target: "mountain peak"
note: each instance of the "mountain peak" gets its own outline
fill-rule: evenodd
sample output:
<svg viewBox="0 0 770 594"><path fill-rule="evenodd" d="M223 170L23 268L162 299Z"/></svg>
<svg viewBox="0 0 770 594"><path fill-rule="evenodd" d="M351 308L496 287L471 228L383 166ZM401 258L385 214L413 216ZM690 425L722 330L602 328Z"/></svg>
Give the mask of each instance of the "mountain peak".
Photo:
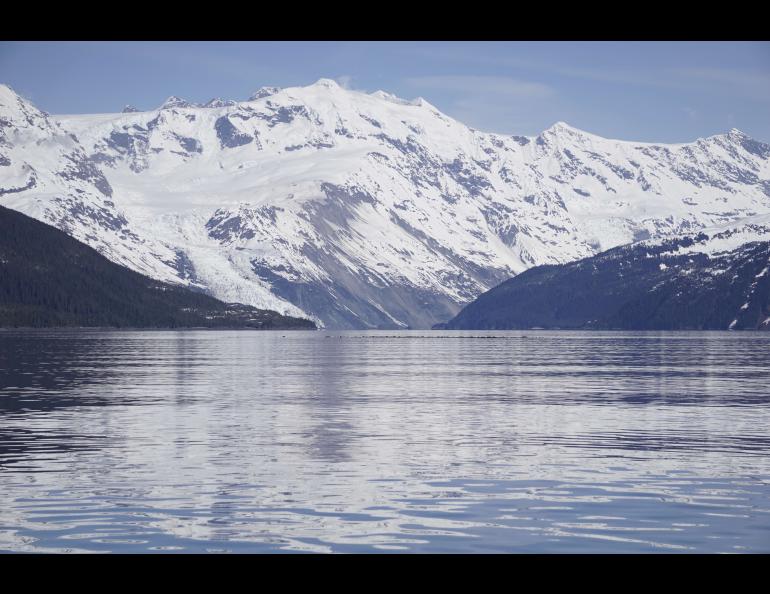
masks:
<svg viewBox="0 0 770 594"><path fill-rule="evenodd" d="M0 84L0 97L7 95L17 95L15 91L8 85L1 83Z"/></svg>
<svg viewBox="0 0 770 594"><path fill-rule="evenodd" d="M135 113L140 111L135 107L133 106L134 105L126 104L122 110L122 113Z"/></svg>
<svg viewBox="0 0 770 594"><path fill-rule="evenodd" d="M556 133L563 132L581 132L563 121L558 121L545 131L547 132L552 132Z"/></svg>
<svg viewBox="0 0 770 594"><path fill-rule="evenodd" d="M319 78L316 82L309 86L316 87L323 87L331 89L337 89L341 88L339 84L334 80L327 78Z"/></svg>
<svg viewBox="0 0 770 594"><path fill-rule="evenodd" d="M23 102L26 100L11 87L8 85L0 83L0 104L7 105L12 104L15 102Z"/></svg>
<svg viewBox="0 0 770 594"><path fill-rule="evenodd" d="M263 86L251 95L248 100L253 101L269 96L273 95L281 91L281 87L267 86Z"/></svg>
<svg viewBox="0 0 770 594"><path fill-rule="evenodd" d="M4 124L3 120L9 125L24 127L31 125L41 125L46 128L49 125L47 119L50 114L35 107L31 101L6 84L0 84L0 124L0 141L2 140ZM32 120L36 120L39 118L47 122L43 123L33 124Z"/></svg>
<svg viewBox="0 0 770 594"><path fill-rule="evenodd" d="M185 108L195 106L186 100L181 98L177 96L172 95L161 105L159 109L178 108Z"/></svg>

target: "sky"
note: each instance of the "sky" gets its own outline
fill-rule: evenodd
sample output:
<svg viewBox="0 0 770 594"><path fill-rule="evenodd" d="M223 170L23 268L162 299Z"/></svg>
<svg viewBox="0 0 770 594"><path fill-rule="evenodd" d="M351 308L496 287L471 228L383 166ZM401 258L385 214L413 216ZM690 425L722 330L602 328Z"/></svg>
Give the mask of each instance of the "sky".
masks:
<svg viewBox="0 0 770 594"><path fill-rule="evenodd" d="M685 142L738 128L757 139L770 143L770 42L226 42L0 42L0 80L49 113L60 114L117 112L129 103L143 110L156 108L171 94L199 103L215 97L244 100L260 86L303 86L330 77L349 89L371 92L381 89L409 100L420 95L445 113L476 129L507 134L536 135L559 120L604 137L653 142Z"/></svg>

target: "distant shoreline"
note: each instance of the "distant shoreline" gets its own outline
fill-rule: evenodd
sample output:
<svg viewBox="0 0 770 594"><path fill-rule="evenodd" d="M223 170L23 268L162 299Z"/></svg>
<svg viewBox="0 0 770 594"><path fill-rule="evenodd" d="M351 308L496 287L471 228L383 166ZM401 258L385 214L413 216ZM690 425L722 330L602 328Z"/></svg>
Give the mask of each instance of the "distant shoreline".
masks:
<svg viewBox="0 0 770 594"><path fill-rule="evenodd" d="M318 329L302 328L264 328L266 329L251 327L121 327L99 326L28 326L22 327L4 326L0 326L0 331L14 331L64 330L123 331L199 331L203 330L210 331L236 331L273 332L283 332L287 331L298 332L315 332L319 331Z"/></svg>
<svg viewBox="0 0 770 594"><path fill-rule="evenodd" d="M373 333L387 332L392 334L379 336L377 338L455 338L455 336L441 336L441 332L464 333L484 333L480 336L477 334L465 336L461 335L456 338L494 338L486 334L499 333L578 333L595 334L608 333L649 334L672 333L718 333L725 334L746 333L770 336L768 332L757 329L728 330L724 329L633 329L547 328L513 329L348 329L272 328L264 329L248 327L143 327L75 326L38 326L36 327L0 327L0 332L19 331L28 332L60 330L132 332L141 331L175 332L180 331L203 331L216 332L227 331L274 332L303 332L314 333L323 332L333 334ZM408 335L412 332L425 332L425 336ZM399 337L391 333L399 333Z"/></svg>

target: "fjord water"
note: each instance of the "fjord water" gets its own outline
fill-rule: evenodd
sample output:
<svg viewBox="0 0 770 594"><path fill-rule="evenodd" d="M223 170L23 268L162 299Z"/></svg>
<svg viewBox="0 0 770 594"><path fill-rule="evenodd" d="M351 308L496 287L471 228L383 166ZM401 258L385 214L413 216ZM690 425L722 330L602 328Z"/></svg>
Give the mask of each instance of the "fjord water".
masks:
<svg viewBox="0 0 770 594"><path fill-rule="evenodd" d="M230 551L235 552L770 552L770 333L469 332L336 332L0 330L0 550L40 552Z"/></svg>

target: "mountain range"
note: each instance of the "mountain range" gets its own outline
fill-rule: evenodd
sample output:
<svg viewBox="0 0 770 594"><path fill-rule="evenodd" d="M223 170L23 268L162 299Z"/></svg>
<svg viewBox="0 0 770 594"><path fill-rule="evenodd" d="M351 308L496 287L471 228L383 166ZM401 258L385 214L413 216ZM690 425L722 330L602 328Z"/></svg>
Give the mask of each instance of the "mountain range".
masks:
<svg viewBox="0 0 770 594"><path fill-rule="evenodd" d="M314 320L327 328L427 328L450 319L482 293L531 268L577 262L631 242L670 241L770 214L770 147L737 130L688 143L665 144L606 139L559 122L535 137L479 132L451 118L423 99L404 100L382 91L367 93L345 89L327 78L305 87L260 89L245 101L216 99L200 106L173 96L156 109L144 112L127 105L120 114L48 115L9 88L0 84L0 203L59 228L119 264L161 281L203 291L217 298Z"/></svg>

